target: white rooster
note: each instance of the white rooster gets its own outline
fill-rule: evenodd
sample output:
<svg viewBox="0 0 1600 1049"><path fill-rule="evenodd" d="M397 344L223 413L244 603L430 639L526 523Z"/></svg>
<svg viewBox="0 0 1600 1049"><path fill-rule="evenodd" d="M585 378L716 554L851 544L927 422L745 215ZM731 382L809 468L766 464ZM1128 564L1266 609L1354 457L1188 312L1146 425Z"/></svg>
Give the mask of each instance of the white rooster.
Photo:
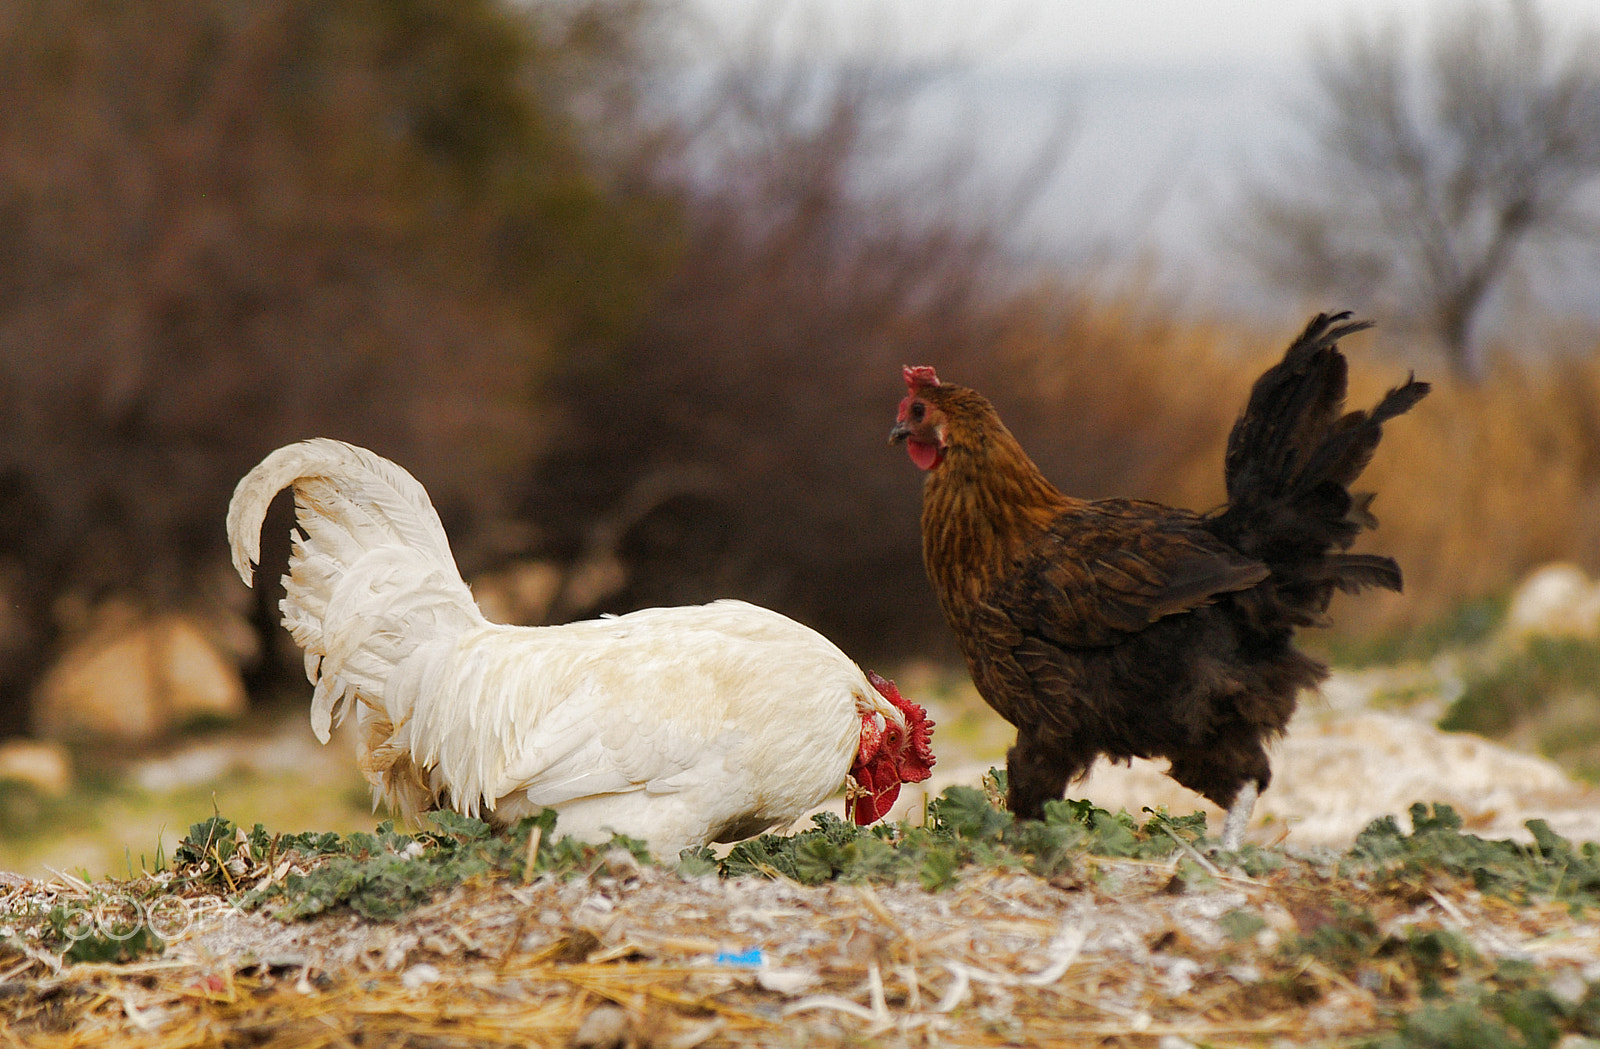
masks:
<svg viewBox="0 0 1600 1049"><path fill-rule="evenodd" d="M877 675L868 676L822 635L776 612L737 601L642 610L626 615L544 628L492 624L482 615L454 562L444 530L424 488L403 468L367 450L327 438L279 448L239 481L226 521L234 565L248 586L260 556L260 530L270 501L284 487L293 487L300 530L294 533L282 620L306 654L315 735L323 742L353 704L358 718L358 759L377 799L407 819L442 805L503 824L552 806L559 811L558 831L594 841L616 831L645 840L661 856L708 842L734 841L786 824L826 800L851 775L847 810L862 825L882 817L897 797L900 783L926 779L933 764L926 713Z"/></svg>

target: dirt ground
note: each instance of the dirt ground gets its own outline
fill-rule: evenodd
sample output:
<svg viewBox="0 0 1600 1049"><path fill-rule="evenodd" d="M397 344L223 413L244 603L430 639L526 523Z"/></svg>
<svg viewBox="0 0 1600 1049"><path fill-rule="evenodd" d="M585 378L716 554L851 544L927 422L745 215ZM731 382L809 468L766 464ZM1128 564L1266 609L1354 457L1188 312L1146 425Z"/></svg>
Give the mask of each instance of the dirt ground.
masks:
<svg viewBox="0 0 1600 1049"><path fill-rule="evenodd" d="M0 973L0 993L7 1001L0 1040L32 1046L360 1045L762 1046L1147 1045L1170 1049L1199 1044L1292 1046L1341 1044L1393 1028L1397 1014L1418 1004L1394 962L1376 956L1354 973L1280 950L1286 940L1335 923L1333 897L1360 898L1388 937L1449 929L1484 957L1526 960L1575 996L1600 977L1600 928L1553 905L1519 907L1463 889L1435 889L1412 901L1333 881L1317 861L1293 860L1265 877L1223 872L1185 881L1178 864L1089 859L1054 882L1016 871L972 871L949 890L931 894L913 886L826 885L812 888L761 879L685 878L615 851L586 878L467 885L393 923L339 915L289 923L200 896L191 900L190 924L158 960L69 966L37 951ZM36 889L16 885L8 902Z"/></svg>

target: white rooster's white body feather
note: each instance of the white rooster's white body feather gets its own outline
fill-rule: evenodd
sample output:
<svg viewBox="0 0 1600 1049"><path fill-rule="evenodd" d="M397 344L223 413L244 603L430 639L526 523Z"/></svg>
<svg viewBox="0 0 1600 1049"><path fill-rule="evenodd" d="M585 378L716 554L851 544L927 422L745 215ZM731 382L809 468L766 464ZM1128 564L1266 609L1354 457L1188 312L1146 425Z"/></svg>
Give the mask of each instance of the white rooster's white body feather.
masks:
<svg viewBox="0 0 1600 1049"><path fill-rule="evenodd" d="M736 840L793 820L836 792L855 758L865 711L904 725L904 719L848 657L816 631L767 609L732 600L545 627L513 627L487 622L458 572L439 518L420 483L396 464L358 447L319 438L274 451L238 484L227 518L234 565L250 584L266 508L278 490L293 487L299 524L285 582L284 623L306 652L314 731L322 742L355 705L360 763L378 797L407 817L440 805L505 823L550 806L559 810L558 832L597 840L615 830L647 841L662 854L713 841Z"/></svg>

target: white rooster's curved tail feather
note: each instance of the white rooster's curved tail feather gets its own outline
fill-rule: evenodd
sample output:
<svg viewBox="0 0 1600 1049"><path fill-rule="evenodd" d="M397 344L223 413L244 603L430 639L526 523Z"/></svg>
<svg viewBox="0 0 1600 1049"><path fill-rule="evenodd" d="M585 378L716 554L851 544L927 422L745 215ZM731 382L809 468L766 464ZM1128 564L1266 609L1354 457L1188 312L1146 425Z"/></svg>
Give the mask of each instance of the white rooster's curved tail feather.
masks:
<svg viewBox="0 0 1600 1049"><path fill-rule="evenodd" d="M331 726L342 720L351 702L365 698L391 727L402 725L412 712L387 709L384 684L395 667L420 648L486 624L453 559L443 527L423 486L401 467L367 450L321 437L275 450L239 482L229 507L227 527L234 565L248 586L260 556L260 531L271 499L286 486L294 489L299 530L295 530L282 608L285 625L305 651L307 676L315 686L310 720L319 741L327 742Z"/></svg>

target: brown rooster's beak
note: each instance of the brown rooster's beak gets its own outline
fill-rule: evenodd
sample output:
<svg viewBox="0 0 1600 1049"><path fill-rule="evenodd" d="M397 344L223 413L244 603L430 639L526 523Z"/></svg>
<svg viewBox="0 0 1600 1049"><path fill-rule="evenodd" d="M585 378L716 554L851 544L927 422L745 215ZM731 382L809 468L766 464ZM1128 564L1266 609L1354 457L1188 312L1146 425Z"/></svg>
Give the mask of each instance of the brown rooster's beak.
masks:
<svg viewBox="0 0 1600 1049"><path fill-rule="evenodd" d="M911 429L904 421L897 422L890 432L889 437L889 443L892 445L900 442L910 437Z"/></svg>

